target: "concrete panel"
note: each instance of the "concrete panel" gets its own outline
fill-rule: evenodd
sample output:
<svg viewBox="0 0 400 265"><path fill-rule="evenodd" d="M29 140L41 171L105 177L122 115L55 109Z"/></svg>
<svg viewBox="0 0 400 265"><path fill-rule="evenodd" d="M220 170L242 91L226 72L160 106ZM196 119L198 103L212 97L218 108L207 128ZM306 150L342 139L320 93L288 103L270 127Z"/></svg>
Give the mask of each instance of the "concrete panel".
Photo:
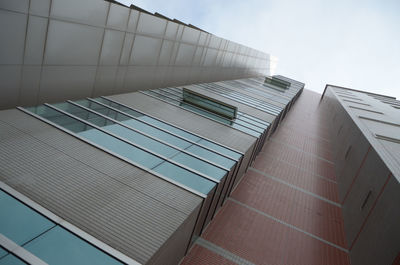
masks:
<svg viewBox="0 0 400 265"><path fill-rule="evenodd" d="M154 35L159 36L163 36L165 31L166 24L167 24L165 19L162 19L145 13L141 13L137 30L137 32L141 33Z"/></svg>
<svg viewBox="0 0 400 265"><path fill-rule="evenodd" d="M101 42L104 30L99 28L72 23L51 20L49 26L45 55L45 64L66 65L97 65L99 53L100 53Z"/></svg>
<svg viewBox="0 0 400 265"><path fill-rule="evenodd" d="M179 48L176 59L176 65L187 66L191 65L192 61L196 48L195 46L182 43L181 43L179 47Z"/></svg>
<svg viewBox="0 0 400 265"><path fill-rule="evenodd" d="M0 3L0 8L6 9L14 11L26 13L28 12L29 4L29 0L2 0Z"/></svg>
<svg viewBox="0 0 400 265"><path fill-rule="evenodd" d="M174 44L172 41L164 40L162 46L159 60L158 65L162 65L161 66L165 65L169 65L172 52L174 45Z"/></svg>
<svg viewBox="0 0 400 265"><path fill-rule="evenodd" d="M205 55L204 64L202 65L207 66L213 66L215 63L216 58L218 50L208 48Z"/></svg>
<svg viewBox="0 0 400 265"><path fill-rule="evenodd" d="M125 67L118 67L115 82L113 93L117 93L123 90L124 84L124 82L126 74L128 67L124 66Z"/></svg>
<svg viewBox="0 0 400 265"><path fill-rule="evenodd" d="M354 241L361 228L363 221L367 216L387 178L390 172L374 150L371 150L368 154L367 158L360 172L353 185L345 202L342 207L347 242L350 244Z"/></svg>
<svg viewBox="0 0 400 265"><path fill-rule="evenodd" d="M139 12L136 10L131 9L130 12L130 14L127 29L128 32L136 32L137 25L139 16Z"/></svg>
<svg viewBox="0 0 400 265"><path fill-rule="evenodd" d="M177 34L178 24L170 21L168 21L167 28L166 27L165 37L170 39L174 39L175 40Z"/></svg>
<svg viewBox="0 0 400 265"><path fill-rule="evenodd" d="M0 10L0 34L1 38L0 45L0 64L22 64L23 60L24 47L25 43L25 33L26 29L27 15L11 12ZM1 2L5 4L9 2L11 7L15 5L10 3L14 1L9 1Z"/></svg>
<svg viewBox="0 0 400 265"><path fill-rule="evenodd" d="M125 36L122 52L120 60L120 64L123 65L127 65L129 61L129 57L131 53L133 41L134 39L134 35L130 33L127 33Z"/></svg>
<svg viewBox="0 0 400 265"><path fill-rule="evenodd" d="M0 102L0 109L10 108L18 104L18 100L20 88L21 70L22 66L8 66L0 65L0 89L1 93Z"/></svg>
<svg viewBox="0 0 400 265"><path fill-rule="evenodd" d="M24 64L42 64L44 48L46 39L46 35L48 19L38 17L34 16L30 16L29 18L27 35L26 42Z"/></svg>
<svg viewBox="0 0 400 265"><path fill-rule="evenodd" d="M398 209L398 202L400 202L400 185L394 177L391 177L380 198L378 199L375 207L368 219L350 253L351 261L351 265L365 265L388 264L394 264L393 262L400 251L400 225L400 212ZM386 178L384 176L379 177Z"/></svg>
<svg viewBox="0 0 400 265"><path fill-rule="evenodd" d="M50 0L32 0L30 1L29 12L30 14L42 16L49 16L50 8Z"/></svg>
<svg viewBox="0 0 400 265"><path fill-rule="evenodd" d="M101 49L100 64L101 65L116 65L119 63L120 59L121 52L124 41L124 33L119 31L109 30L105 30L103 45Z"/></svg>
<svg viewBox="0 0 400 265"><path fill-rule="evenodd" d="M117 70L118 67L114 66L99 66L97 69L96 79L95 82L93 94L90 96L95 97L103 95L108 95L113 93L114 87Z"/></svg>
<svg viewBox="0 0 400 265"><path fill-rule="evenodd" d="M65 19L69 21L74 21L97 26L105 26L107 17L107 13L109 8L110 3L106 1L90 0L67 0L69 1L61 0L52 0L51 9L51 16Z"/></svg>
<svg viewBox="0 0 400 265"><path fill-rule="evenodd" d="M126 74L124 87L123 92L130 91L135 91L144 89L148 89L152 88L153 79L154 73L154 67L150 67L146 66L143 67L139 66L129 66Z"/></svg>
<svg viewBox="0 0 400 265"><path fill-rule="evenodd" d="M41 71L42 66L24 66L23 68L21 85L20 104L26 106L32 106L37 105L37 99L39 90Z"/></svg>
<svg viewBox="0 0 400 265"><path fill-rule="evenodd" d="M204 32L200 32L199 42L198 45L205 45L206 43L207 35L210 35Z"/></svg>
<svg viewBox="0 0 400 265"><path fill-rule="evenodd" d="M211 35L210 44L209 42L209 47L213 48L218 49L222 39L214 35Z"/></svg>
<svg viewBox="0 0 400 265"><path fill-rule="evenodd" d="M75 99L83 98L91 95L94 83L96 71L96 66L45 66L43 69L39 98L39 103L46 102L57 102L63 100L64 98Z"/></svg>
<svg viewBox="0 0 400 265"><path fill-rule="evenodd" d="M198 39L200 34L200 31L194 29L189 27L185 27L183 32L181 40L185 42L191 43L193 44L197 44Z"/></svg>
<svg viewBox="0 0 400 265"><path fill-rule="evenodd" d="M193 61L193 66L199 66L201 61L202 56L204 48L200 46L198 46L195 52L194 58Z"/></svg>
<svg viewBox="0 0 400 265"><path fill-rule="evenodd" d="M107 27L123 31L126 31L127 27L128 19L130 10L127 8L120 5L115 4L111 3L107 21Z"/></svg>
<svg viewBox="0 0 400 265"><path fill-rule="evenodd" d="M161 46L162 39L148 37L137 35L135 38L134 44L132 50L131 58L130 63L134 65L156 65Z"/></svg>

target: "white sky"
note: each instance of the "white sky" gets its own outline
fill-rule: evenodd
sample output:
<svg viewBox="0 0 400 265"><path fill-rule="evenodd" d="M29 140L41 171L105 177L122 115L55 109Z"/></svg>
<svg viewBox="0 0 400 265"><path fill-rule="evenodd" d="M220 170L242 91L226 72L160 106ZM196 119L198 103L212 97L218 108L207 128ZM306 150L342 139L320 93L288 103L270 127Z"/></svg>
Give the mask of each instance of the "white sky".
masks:
<svg viewBox="0 0 400 265"><path fill-rule="evenodd" d="M197 0L122 0L125 4L132 3L150 12L158 12L168 17L178 19L186 23L192 24L218 36L255 48L279 58L276 74L281 74L306 83L306 88L322 93L326 83L393 96L400 98L400 85L397 81L400 76L400 0L296 0Z"/></svg>

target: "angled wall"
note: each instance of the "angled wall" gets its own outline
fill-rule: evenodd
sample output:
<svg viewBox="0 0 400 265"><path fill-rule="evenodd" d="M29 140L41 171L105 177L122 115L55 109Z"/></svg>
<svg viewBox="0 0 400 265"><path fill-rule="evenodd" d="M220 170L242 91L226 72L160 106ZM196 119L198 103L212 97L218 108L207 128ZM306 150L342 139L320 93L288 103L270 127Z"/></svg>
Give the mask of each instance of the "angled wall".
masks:
<svg viewBox="0 0 400 265"><path fill-rule="evenodd" d="M50 102L136 91L136 90L187 84L199 82L207 82L270 74L270 55L216 36L182 23L151 14L143 10L127 7L101 0L2 0L0 4L0 86L2 93L0 100L0 110L18 106L29 106Z"/></svg>

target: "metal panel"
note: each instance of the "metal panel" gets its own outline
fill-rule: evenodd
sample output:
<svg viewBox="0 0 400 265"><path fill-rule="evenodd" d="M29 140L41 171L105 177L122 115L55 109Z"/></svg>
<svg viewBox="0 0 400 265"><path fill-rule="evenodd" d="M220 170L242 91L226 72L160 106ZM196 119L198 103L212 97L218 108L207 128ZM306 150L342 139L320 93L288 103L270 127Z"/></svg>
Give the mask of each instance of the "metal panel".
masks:
<svg viewBox="0 0 400 265"><path fill-rule="evenodd" d="M97 65L104 30L99 28L78 24L59 21L55 20L51 20L49 25L45 56L45 64L66 65L70 64L73 65Z"/></svg>
<svg viewBox="0 0 400 265"><path fill-rule="evenodd" d="M17 110L0 111L2 136L0 148L2 173L1 180L74 225L121 252L143 263L147 262L160 248L167 247L164 244L200 205L201 198L177 187L88 145Z"/></svg>

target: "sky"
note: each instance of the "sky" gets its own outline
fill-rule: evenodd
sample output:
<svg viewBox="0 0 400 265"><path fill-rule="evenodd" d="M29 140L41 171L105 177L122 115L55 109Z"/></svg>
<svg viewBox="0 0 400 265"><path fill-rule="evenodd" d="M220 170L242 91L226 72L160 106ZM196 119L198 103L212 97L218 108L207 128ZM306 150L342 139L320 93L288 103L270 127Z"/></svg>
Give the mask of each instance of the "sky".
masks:
<svg viewBox="0 0 400 265"><path fill-rule="evenodd" d="M171 18L175 18L183 22L192 24L216 35L268 53L278 58L276 73L304 82L307 88L321 93L326 84L330 84L368 91L400 98L400 33L400 0L337 0L333 1L323 0L201 0L121 0L127 4L132 3L150 12L157 12Z"/></svg>

